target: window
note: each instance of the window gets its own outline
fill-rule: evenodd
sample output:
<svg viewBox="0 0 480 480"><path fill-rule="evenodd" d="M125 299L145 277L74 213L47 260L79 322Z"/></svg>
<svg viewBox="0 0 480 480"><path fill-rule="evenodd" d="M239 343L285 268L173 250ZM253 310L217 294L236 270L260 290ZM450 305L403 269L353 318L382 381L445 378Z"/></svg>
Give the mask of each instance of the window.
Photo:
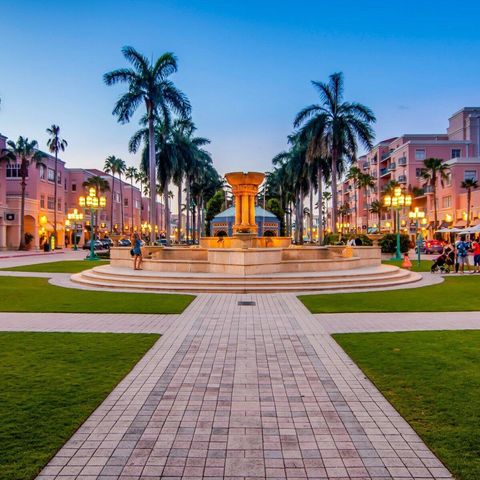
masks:
<svg viewBox="0 0 480 480"><path fill-rule="evenodd" d="M40 179L45 180L46 174L46 170L44 165L42 163L39 167L39 171Z"/></svg>
<svg viewBox="0 0 480 480"><path fill-rule="evenodd" d="M461 149L452 149L451 154L451 158L457 158L461 157Z"/></svg>
<svg viewBox="0 0 480 480"><path fill-rule="evenodd" d="M48 176L47 174L48 181L53 182L54 182L55 178L55 173L53 169L49 168L48 169Z"/></svg>
<svg viewBox="0 0 480 480"><path fill-rule="evenodd" d="M477 179L476 170L466 170L464 173L464 180L475 180Z"/></svg>
<svg viewBox="0 0 480 480"><path fill-rule="evenodd" d="M40 197L40 208L44 209L45 207L45 197L46 196L42 195Z"/></svg>
<svg viewBox="0 0 480 480"><path fill-rule="evenodd" d="M135 200L135 207L136 209L140 209L141 208L141 204L139 200Z"/></svg>
<svg viewBox="0 0 480 480"><path fill-rule="evenodd" d="M19 178L20 176L20 164L7 164L6 169L6 177L9 178Z"/></svg>
<svg viewBox="0 0 480 480"><path fill-rule="evenodd" d="M417 148L417 150L415 150L415 160L425 160L426 156L425 153L425 149L423 148Z"/></svg>
<svg viewBox="0 0 480 480"><path fill-rule="evenodd" d="M54 197L48 197L47 201L48 209L50 210L54 210L55 206L55 202Z"/></svg>
<svg viewBox="0 0 480 480"><path fill-rule="evenodd" d="M124 206L127 207L128 207L129 201L128 203L128 198L124 198Z"/></svg>
<svg viewBox="0 0 480 480"><path fill-rule="evenodd" d="M57 201L57 211L62 211L62 201L63 200L59 199Z"/></svg>
<svg viewBox="0 0 480 480"><path fill-rule="evenodd" d="M114 193L114 198L115 202L119 203L120 201L120 194L117 192Z"/></svg>
<svg viewBox="0 0 480 480"><path fill-rule="evenodd" d="M422 175L422 168L416 168L416 177L421 177Z"/></svg>
<svg viewBox="0 0 480 480"><path fill-rule="evenodd" d="M442 198L442 208L450 208L451 206L451 196L447 196Z"/></svg>
<svg viewBox="0 0 480 480"><path fill-rule="evenodd" d="M77 187L76 183L72 183L71 186L71 188L72 192L76 192L77 188Z"/></svg>
<svg viewBox="0 0 480 480"><path fill-rule="evenodd" d="M57 174L57 182L60 186L62 183L62 176L60 171L58 171Z"/></svg>
<svg viewBox="0 0 480 480"><path fill-rule="evenodd" d="M451 172L447 172L449 173L446 173L445 186L451 186L452 184L452 176Z"/></svg>

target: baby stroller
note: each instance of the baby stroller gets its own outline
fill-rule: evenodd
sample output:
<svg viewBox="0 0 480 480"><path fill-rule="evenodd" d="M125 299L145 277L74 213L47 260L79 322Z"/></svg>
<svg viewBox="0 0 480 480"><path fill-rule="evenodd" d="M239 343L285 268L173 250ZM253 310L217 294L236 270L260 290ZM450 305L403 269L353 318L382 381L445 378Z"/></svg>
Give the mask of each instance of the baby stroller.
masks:
<svg viewBox="0 0 480 480"><path fill-rule="evenodd" d="M453 252L448 254L443 253L435 259L433 261L431 268L431 273L435 273L439 271L446 274L450 273L450 272L454 265Z"/></svg>

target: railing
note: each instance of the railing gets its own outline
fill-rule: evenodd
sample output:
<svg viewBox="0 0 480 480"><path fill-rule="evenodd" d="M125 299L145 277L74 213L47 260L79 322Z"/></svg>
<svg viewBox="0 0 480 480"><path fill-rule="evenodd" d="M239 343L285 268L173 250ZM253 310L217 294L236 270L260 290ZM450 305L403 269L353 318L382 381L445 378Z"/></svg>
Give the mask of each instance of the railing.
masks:
<svg viewBox="0 0 480 480"><path fill-rule="evenodd" d="M400 157L398 160L398 164L402 166L405 166L407 163L407 158L405 157Z"/></svg>
<svg viewBox="0 0 480 480"><path fill-rule="evenodd" d="M366 170L370 167L370 163L369 162L365 162L363 165L363 169Z"/></svg>
<svg viewBox="0 0 480 480"><path fill-rule="evenodd" d="M389 158L391 155L392 151L388 151L390 152L387 152L383 154L382 153L381 159L384 160L387 158Z"/></svg>
<svg viewBox="0 0 480 480"><path fill-rule="evenodd" d="M398 178L398 182L401 183L406 183L407 179L406 175L400 175Z"/></svg>
<svg viewBox="0 0 480 480"><path fill-rule="evenodd" d="M392 162L388 167L389 170L395 170L396 168L396 163L394 162Z"/></svg>
<svg viewBox="0 0 480 480"><path fill-rule="evenodd" d="M390 173L388 168L381 168L380 171L380 176L383 176L389 173Z"/></svg>

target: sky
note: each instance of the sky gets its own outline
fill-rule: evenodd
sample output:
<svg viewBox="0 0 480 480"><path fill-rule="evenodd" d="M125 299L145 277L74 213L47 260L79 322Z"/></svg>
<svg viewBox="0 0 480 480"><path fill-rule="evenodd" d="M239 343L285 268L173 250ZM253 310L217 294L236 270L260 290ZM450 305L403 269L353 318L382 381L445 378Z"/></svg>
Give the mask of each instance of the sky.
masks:
<svg viewBox="0 0 480 480"><path fill-rule="evenodd" d="M124 159L128 165L138 165L138 157L127 152L128 140L137 128L142 109L130 124L120 125L112 114L113 104L126 87L103 85L102 74L126 65L120 48L130 44L152 59L167 51L175 52L179 60L179 71L171 78L190 99L198 134L212 140L209 149L219 172L271 169L271 158L286 147L286 136L292 132L294 115L303 107L318 101L311 80L326 81L333 72L342 71L345 77L345 99L365 103L378 116L375 127L377 140L407 133L442 133L446 130L448 117L463 106L480 106L480 2L471 0L461 2L429 1L283 1L199 1L147 0L57 1L0 0L2 31L0 38L0 133L14 139L20 134L37 140L41 148L46 148L46 127L58 123L69 145L63 157L69 167L101 168L106 157L113 154Z"/></svg>

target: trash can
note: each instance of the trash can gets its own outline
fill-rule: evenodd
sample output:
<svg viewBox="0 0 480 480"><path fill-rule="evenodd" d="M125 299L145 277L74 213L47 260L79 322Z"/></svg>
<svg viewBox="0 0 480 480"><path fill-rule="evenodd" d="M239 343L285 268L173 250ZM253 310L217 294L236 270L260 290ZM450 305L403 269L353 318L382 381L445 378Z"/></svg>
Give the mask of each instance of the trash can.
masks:
<svg viewBox="0 0 480 480"><path fill-rule="evenodd" d="M44 253L45 252L50 252L50 246L48 242L45 242L43 246Z"/></svg>

